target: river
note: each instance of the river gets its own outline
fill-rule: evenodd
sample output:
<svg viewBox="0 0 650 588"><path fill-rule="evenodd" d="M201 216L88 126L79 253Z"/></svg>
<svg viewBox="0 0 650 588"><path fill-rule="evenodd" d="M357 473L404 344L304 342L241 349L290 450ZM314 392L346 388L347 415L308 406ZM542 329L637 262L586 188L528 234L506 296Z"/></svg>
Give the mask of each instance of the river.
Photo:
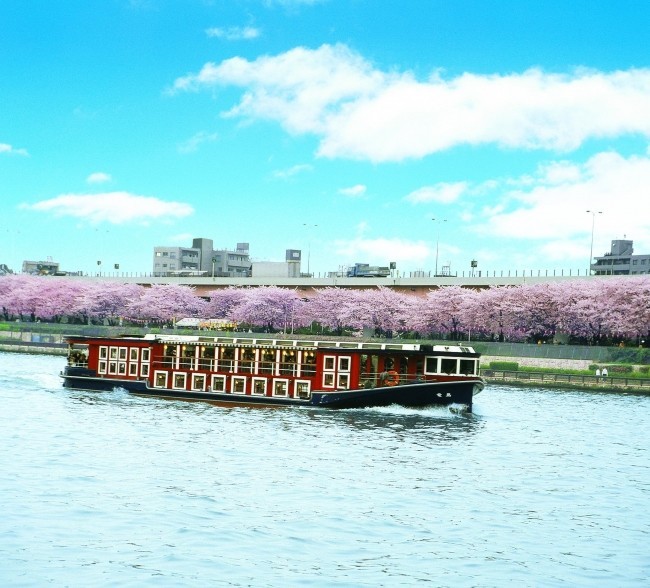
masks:
<svg viewBox="0 0 650 588"><path fill-rule="evenodd" d="M60 357L0 353L0 505L0 586L269 586L344 587L429 585L457 587L544 586L642 586L650 579L650 397L490 385L476 399L473 415L460 415L445 409L411 410L396 408L338 411L304 408L222 408L206 404L133 397L122 391L95 394L62 389L58 375L65 360Z"/></svg>

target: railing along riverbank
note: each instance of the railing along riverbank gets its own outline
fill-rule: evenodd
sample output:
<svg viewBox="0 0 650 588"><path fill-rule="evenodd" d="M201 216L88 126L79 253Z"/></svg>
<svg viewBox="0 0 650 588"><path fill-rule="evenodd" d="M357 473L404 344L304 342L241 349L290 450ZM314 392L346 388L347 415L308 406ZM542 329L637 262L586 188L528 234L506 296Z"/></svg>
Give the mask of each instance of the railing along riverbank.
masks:
<svg viewBox="0 0 650 588"><path fill-rule="evenodd" d="M574 374L502 370L483 369L480 374L488 383L495 382L507 384L528 385L538 385L546 387L567 387L608 390L635 390L650 394L650 378L638 378L615 376L602 376Z"/></svg>

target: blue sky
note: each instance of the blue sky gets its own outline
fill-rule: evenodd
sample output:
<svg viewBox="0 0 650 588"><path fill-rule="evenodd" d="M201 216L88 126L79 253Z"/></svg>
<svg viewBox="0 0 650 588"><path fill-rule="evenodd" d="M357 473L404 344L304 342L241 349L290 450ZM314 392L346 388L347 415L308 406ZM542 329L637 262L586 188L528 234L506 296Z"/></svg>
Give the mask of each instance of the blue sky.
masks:
<svg viewBox="0 0 650 588"><path fill-rule="evenodd" d="M190 245L193 237L211 238L220 249L248 241L253 260L283 260L286 248L302 249L316 275L358 262L384 265L394 260L400 273L449 266L452 273L468 272L473 258L483 271L587 270L592 234L594 256L608 251L612 239L633 238L635 253L650 253L650 3L641 0L591 1L371 0L114 0L10 1L0 2L0 261L19 271L23 260L55 259L66 270L96 271L96 261L131 273L151 271L154 245Z"/></svg>

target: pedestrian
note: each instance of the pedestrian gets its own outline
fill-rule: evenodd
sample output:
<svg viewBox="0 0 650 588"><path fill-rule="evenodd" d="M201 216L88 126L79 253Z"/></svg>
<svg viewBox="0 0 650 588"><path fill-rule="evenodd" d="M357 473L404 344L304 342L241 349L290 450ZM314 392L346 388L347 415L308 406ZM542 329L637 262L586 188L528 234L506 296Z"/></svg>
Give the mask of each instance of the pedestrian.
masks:
<svg viewBox="0 0 650 588"><path fill-rule="evenodd" d="M600 368L597 368L595 374L596 378L599 383L600 380L601 372Z"/></svg>
<svg viewBox="0 0 650 588"><path fill-rule="evenodd" d="M608 371L606 367L602 369L602 377L605 378L608 376Z"/></svg>

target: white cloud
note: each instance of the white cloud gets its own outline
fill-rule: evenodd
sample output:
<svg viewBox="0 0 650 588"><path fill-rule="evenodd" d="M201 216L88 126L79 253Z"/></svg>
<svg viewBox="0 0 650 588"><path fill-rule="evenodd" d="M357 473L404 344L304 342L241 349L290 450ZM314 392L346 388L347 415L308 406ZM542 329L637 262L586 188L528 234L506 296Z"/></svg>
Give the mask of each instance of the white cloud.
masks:
<svg viewBox="0 0 650 588"><path fill-rule="evenodd" d="M230 27L226 28L214 27L207 29L206 33L208 37L214 37L232 41L243 40L249 40L254 39L260 36L261 32L258 28L247 26L245 27Z"/></svg>
<svg viewBox="0 0 650 588"><path fill-rule="evenodd" d="M615 137L627 134L650 135L650 69L608 72L580 70L564 74L547 73L537 69L504 75L480 75L468 73L447 80L436 74L425 80L417 80L412 73L389 73L378 70L360 55L344 45L324 45L317 49L296 48L276 56L262 56L253 61L237 57L216 63L208 63L197 73L178 78L173 84L173 91L197 90L213 86L238 86L245 90L241 100L225 115L276 121L292 134L316 134L320 138L319 155L332 158L343 157L376 161L398 161L410 158L419 158L460 145L496 144L504 148L544 149L570 151L591 138Z"/></svg>
<svg viewBox="0 0 650 588"><path fill-rule="evenodd" d="M340 189L338 193L348 197L355 198L361 197L365 195L367 188L364 184L358 184L353 186L345 188Z"/></svg>
<svg viewBox="0 0 650 588"><path fill-rule="evenodd" d="M29 154L26 149L22 148L16 148L9 144L4 143L0 143L0 154L12 155L29 156Z"/></svg>
<svg viewBox="0 0 650 588"><path fill-rule="evenodd" d="M614 152L603 152L592 157L582 164L553 163L540 167L532 182L514 189L508 189L509 181L501 181L501 189L494 189L503 203L482 211L483 222L475 227L481 234L508 239L538 240L544 243L539 246L544 256L554 259L568 258L581 250L583 257L589 244L593 219L588 210L603 211L595 220L596 234L600 249L606 249L610 240L627 236L635 240L635 244L650 246L650 201L647 192L650 181L650 157L645 155L626 157Z"/></svg>
<svg viewBox="0 0 650 588"><path fill-rule="evenodd" d="M439 183L432 186L425 186L414 191L407 195L404 199L414 204L433 202L447 204L454 202L467 190L467 182L458 182L456 183Z"/></svg>
<svg viewBox="0 0 650 588"><path fill-rule="evenodd" d="M102 172L96 172L91 174L86 178L86 182L90 184L97 184L109 182L113 179L109 174Z"/></svg>
<svg viewBox="0 0 650 588"><path fill-rule="evenodd" d="M166 202L154 197L141 196L124 192L112 192L99 194L65 194L30 205L23 205L22 208L43 212L51 212L57 217L67 216L81 218L93 223L107 222L113 224L123 224L133 222L145 223L151 220L160 220L174 219L191 215L194 211L190 205L178 202Z"/></svg>
<svg viewBox="0 0 650 588"><path fill-rule="evenodd" d="M216 141L218 138L218 133L209 133L205 131L200 131L189 139L178 145L178 151L184 154L196 152L202 144Z"/></svg>
<svg viewBox="0 0 650 588"><path fill-rule="evenodd" d="M417 263L424 261L430 254L429 246L421 241L411 241L400 239L390 239L384 238L366 239L359 237L352 240L341 240L335 241L335 249L337 254L347 257L350 263L363 262L386 264L390 261Z"/></svg>
<svg viewBox="0 0 650 588"><path fill-rule="evenodd" d="M306 171L310 171L314 168L309 164L298 164L284 170L275 170L272 174L274 178L281 179L288 179L296 175Z"/></svg>

